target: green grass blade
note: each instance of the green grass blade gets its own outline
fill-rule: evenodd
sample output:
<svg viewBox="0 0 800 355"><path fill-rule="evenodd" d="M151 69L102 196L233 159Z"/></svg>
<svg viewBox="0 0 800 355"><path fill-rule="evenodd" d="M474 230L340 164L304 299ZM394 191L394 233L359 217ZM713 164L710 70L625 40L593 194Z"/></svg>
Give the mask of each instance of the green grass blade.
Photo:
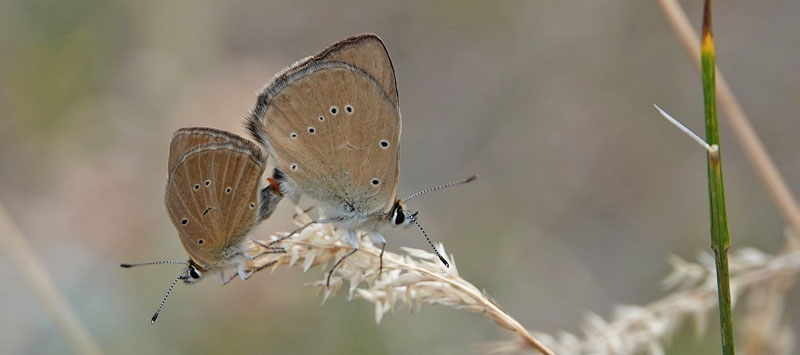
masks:
<svg viewBox="0 0 800 355"><path fill-rule="evenodd" d="M721 160L717 112L716 113L715 80L715 51L711 23L711 0L706 0L704 8L703 33L701 49L702 80L704 95L706 135L707 144L717 148L708 153L708 178L710 209L712 248L715 254L721 331L722 353L726 355L735 355L729 269L728 264L728 250L730 246L730 238L728 228Z"/></svg>

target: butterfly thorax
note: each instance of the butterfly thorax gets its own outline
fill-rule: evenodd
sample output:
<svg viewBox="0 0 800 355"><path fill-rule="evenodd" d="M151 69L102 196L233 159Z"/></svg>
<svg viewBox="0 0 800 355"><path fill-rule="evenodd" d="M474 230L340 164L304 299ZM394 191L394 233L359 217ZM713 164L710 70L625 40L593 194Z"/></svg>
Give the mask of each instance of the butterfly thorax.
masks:
<svg viewBox="0 0 800 355"><path fill-rule="evenodd" d="M366 211L355 209L346 203L339 204L337 207L328 203L320 203L320 214L322 218L333 220L333 224L338 228L357 230L376 230L381 228L384 224L386 213L382 211Z"/></svg>
<svg viewBox="0 0 800 355"><path fill-rule="evenodd" d="M347 210L348 212L343 212L347 209L323 205L320 206L321 214L325 219L333 219L333 223L336 227L350 230L373 231L381 231L385 229L389 226L406 225L410 222L409 214L404 208L402 200L395 200L388 211L366 212L355 210Z"/></svg>

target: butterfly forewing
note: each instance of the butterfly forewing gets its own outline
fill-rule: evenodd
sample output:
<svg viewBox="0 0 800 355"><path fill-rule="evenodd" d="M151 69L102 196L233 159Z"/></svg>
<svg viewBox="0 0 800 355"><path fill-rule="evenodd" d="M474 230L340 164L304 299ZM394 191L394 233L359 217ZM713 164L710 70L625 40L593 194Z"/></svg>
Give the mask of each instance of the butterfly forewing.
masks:
<svg viewBox="0 0 800 355"><path fill-rule="evenodd" d="M383 43L380 38L373 34L363 34L342 40L324 50L312 60L319 62L326 61L337 61L346 63L361 69L376 80L384 90L388 97L396 108L399 104L395 75L391 61L387 51Z"/></svg>
<svg viewBox="0 0 800 355"><path fill-rule="evenodd" d="M397 185L401 121L398 109L394 75L388 55L379 39L372 34L345 40L332 46L302 65L288 70L265 89L260 98L262 107L257 106L249 123L262 125L258 129L277 165L302 192L322 201L336 205L346 205L369 214L388 211L394 201Z"/></svg>
<svg viewBox="0 0 800 355"><path fill-rule="evenodd" d="M176 164L169 177L166 191L165 202L170 217L177 230L182 243L189 256L197 263L205 267L215 265L222 261L226 249L239 242L255 223L258 215L258 190L260 177L265 167L265 160L256 147L250 143L238 137L228 134L230 140L226 143L213 143L196 146L183 154Z"/></svg>

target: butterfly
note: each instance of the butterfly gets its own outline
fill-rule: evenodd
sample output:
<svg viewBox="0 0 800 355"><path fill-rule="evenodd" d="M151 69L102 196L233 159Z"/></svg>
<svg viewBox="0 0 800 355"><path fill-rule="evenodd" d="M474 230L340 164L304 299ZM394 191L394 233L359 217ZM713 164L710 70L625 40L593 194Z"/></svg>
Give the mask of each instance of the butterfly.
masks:
<svg viewBox="0 0 800 355"><path fill-rule="evenodd" d="M182 264L187 265L173 281L151 321L155 322L168 297L178 280L193 284L212 271L218 271L225 285L238 274L243 281L269 264L254 269L248 262L260 255L250 256L243 249L241 245L248 232L257 224L270 216L282 198L277 182L273 180L265 187L261 188L260 183L268 159L255 144L232 133L210 128L195 127L178 129L172 137L168 161L168 177L164 202L171 221L177 230L180 241L189 257L188 261L161 261L132 264L121 264L122 267L162 264ZM225 278L224 271L232 268L237 271L229 278ZM267 246L266 253L283 251L279 248Z"/></svg>
<svg viewBox="0 0 800 355"><path fill-rule="evenodd" d="M472 181L474 177L424 190L405 199L396 198L399 172L399 144L402 125L395 74L390 57L381 39L373 34L363 34L341 40L315 55L297 62L279 73L260 93L255 106L246 120L246 126L255 140L263 145L275 165L281 192L296 203L303 194L318 201L323 218L312 223L330 222L347 231L347 241L354 248L340 258L328 274L327 284L337 265L358 250L358 232L365 232L382 247L381 262L386 240L381 231L385 226L405 226L413 223L418 226L444 265L449 266L445 258L440 255L417 221L417 212L409 212L404 203L425 192Z"/></svg>

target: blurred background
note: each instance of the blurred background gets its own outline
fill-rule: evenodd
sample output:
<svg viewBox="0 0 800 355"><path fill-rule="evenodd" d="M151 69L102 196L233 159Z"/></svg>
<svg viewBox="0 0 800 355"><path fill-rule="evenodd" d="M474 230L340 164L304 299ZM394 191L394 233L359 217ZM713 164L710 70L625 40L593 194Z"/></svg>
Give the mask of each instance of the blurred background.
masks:
<svg viewBox="0 0 800 355"><path fill-rule="evenodd" d="M210 1L2 1L0 12L0 198L86 326L108 353L315 353L458 354L474 351L473 345L506 338L507 333L479 315L431 305L415 316L402 307L376 327L371 304L338 296L325 303L305 283L321 279L325 270L264 272L245 283L237 280L223 288L215 278L195 285L178 285L155 327L148 321L179 265L122 270L118 263L187 258L163 207L168 142L175 128L206 125L245 135L241 119L255 102L255 93L280 69L342 38L362 32L375 32L384 39L396 69L403 119L399 195L478 173L481 179L469 185L428 195L413 201L429 234L454 254L461 275L490 294L527 328L553 333L562 330L577 332L587 310L606 317L616 304L644 304L664 294L659 282L670 270L666 257L673 253L690 260L709 248L705 155L699 147L658 115L651 105L656 102L695 131L703 133L700 78L654 1L412 1L408 2ZM716 3L714 18L718 63L793 190L800 193L798 96L800 92L800 47L795 45L800 31L800 1L786 0L759 2L737 0ZM772 253L782 245L783 222L734 141L723 113L721 126L730 226L734 247L755 246ZM70 349L7 257L0 255L0 353L65 353ZM696 339L690 326L676 334L668 353L718 352L718 331L712 326L704 339ZM291 204L285 200L277 213L253 234L258 237L293 229ZM390 251L404 246L428 248L415 230L387 232ZM701 1L681 1L698 29ZM789 303L793 324L800 322L800 305Z"/></svg>

